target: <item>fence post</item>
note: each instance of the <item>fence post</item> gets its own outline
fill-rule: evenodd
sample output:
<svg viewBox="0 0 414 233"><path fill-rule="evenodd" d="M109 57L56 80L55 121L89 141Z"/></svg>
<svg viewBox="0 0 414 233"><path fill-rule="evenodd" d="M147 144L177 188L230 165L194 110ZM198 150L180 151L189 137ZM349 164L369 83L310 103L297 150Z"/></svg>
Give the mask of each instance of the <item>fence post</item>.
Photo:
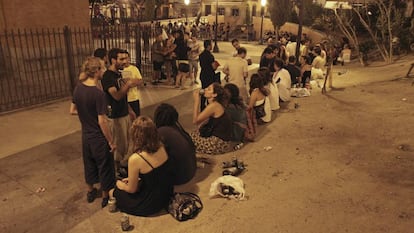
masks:
<svg viewBox="0 0 414 233"><path fill-rule="evenodd" d="M67 63L70 81L71 87L71 92L73 93L76 83L75 84L76 75L74 62L73 53L72 43L71 36L71 32L68 26L64 26L63 30L64 38L65 49L66 53Z"/></svg>
<svg viewBox="0 0 414 233"><path fill-rule="evenodd" d="M136 60L136 66L141 70L142 70L141 67L141 35L140 24L139 24L135 26L135 42Z"/></svg>

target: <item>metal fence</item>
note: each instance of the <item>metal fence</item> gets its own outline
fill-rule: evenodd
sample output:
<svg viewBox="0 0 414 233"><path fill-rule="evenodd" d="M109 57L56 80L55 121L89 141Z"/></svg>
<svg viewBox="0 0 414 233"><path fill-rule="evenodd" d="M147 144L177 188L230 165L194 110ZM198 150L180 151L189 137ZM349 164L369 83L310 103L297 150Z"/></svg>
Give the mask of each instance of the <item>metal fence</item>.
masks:
<svg viewBox="0 0 414 233"><path fill-rule="evenodd" d="M151 58L150 54L154 31L151 26L127 25L112 27L70 28L66 27L61 29L19 29L0 32L0 113L6 112L63 98L70 97L77 82L82 63L87 56L91 56L96 48L102 47L108 50L115 47L127 49L131 55L132 63L139 67L145 79L152 76Z"/></svg>

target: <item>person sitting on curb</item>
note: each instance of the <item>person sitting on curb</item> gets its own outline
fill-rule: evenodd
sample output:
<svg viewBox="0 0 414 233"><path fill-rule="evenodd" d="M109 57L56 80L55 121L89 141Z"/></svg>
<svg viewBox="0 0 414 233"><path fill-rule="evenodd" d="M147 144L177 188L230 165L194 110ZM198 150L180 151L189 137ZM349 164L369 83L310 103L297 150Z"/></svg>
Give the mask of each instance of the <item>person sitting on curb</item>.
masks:
<svg viewBox="0 0 414 233"><path fill-rule="evenodd" d="M255 133L255 123L256 125L255 117L251 117L251 111L247 111L247 106L243 101L239 94L239 88L235 84L229 83L224 86L225 90L229 96L228 104L226 105L225 112L231 117L233 124L232 142L233 141L237 143L236 148L241 148L244 142L250 141L254 141Z"/></svg>
<svg viewBox="0 0 414 233"><path fill-rule="evenodd" d="M263 77L256 73L251 76L251 79L249 84L250 86L250 101L248 107L249 110L255 109L256 117L258 124L263 124L271 121L271 114L272 114L270 106L270 102L268 97L269 93L269 90L265 88L263 83L264 83Z"/></svg>
<svg viewBox="0 0 414 233"><path fill-rule="evenodd" d="M111 198L115 197L117 207L120 211L137 216L149 216L157 213L163 209L167 208L169 201L173 194L173 190L171 166L168 155L162 143L154 123L148 116L139 116L133 123L131 129L132 138L134 153L129 157L128 164L128 177L116 182L116 187L109 192Z"/></svg>
<svg viewBox="0 0 414 233"><path fill-rule="evenodd" d="M291 95L290 91L291 87L291 78L289 72L284 68L283 61L280 59L275 59L274 63L273 64L275 71L272 78L273 82L277 85L279 93L279 98L280 102L286 102L290 101Z"/></svg>
<svg viewBox="0 0 414 233"><path fill-rule="evenodd" d="M173 182L174 185L181 185L190 181L194 176L196 171L197 165L195 147L191 137L184 129L178 121L179 115L176 109L171 104L163 103L156 108L154 115L154 120L159 134L172 164L172 168L174 173Z"/></svg>
<svg viewBox="0 0 414 233"><path fill-rule="evenodd" d="M231 145L232 123L231 119L225 111L225 107L224 107L228 97L222 86L218 83L213 83L206 88L203 95L208 100L208 104L202 112L199 111L200 107L200 90L195 90L193 94L194 101L193 110L193 123L201 127L199 129L191 133L191 136L196 148L197 153L212 154L222 154L230 151Z"/></svg>

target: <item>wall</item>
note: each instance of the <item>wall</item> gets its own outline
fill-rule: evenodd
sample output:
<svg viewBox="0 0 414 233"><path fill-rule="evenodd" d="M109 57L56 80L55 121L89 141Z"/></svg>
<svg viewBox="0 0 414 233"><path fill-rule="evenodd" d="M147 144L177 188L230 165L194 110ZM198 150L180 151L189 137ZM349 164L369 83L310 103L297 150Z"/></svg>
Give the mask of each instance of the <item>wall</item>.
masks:
<svg viewBox="0 0 414 233"><path fill-rule="evenodd" d="M30 0L32 1L24 0L0 0L0 30L9 29L22 28L61 28L66 25L80 27L89 27L89 10L88 1L84 0Z"/></svg>

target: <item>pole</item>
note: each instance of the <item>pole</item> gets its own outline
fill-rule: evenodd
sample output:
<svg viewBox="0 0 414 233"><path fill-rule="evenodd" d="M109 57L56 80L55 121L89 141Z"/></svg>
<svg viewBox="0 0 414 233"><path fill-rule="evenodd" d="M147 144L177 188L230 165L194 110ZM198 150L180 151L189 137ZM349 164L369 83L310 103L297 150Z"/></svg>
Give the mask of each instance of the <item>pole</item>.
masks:
<svg viewBox="0 0 414 233"><path fill-rule="evenodd" d="M263 43L263 29L264 13L264 8L262 4L261 9L261 24L260 35L260 39L259 44L262 45Z"/></svg>
<svg viewBox="0 0 414 233"><path fill-rule="evenodd" d="M219 52L219 48L217 42L218 25L218 0L216 0L216 15L215 19L216 17L215 28L215 33L214 42L215 40L213 51L214 53L218 53Z"/></svg>
<svg viewBox="0 0 414 233"><path fill-rule="evenodd" d="M295 61L299 64L300 48L302 38L303 22L303 5L304 5L302 0L300 0L298 1L299 7L298 5L299 9L298 15L299 21L297 37L295 55L297 60Z"/></svg>

